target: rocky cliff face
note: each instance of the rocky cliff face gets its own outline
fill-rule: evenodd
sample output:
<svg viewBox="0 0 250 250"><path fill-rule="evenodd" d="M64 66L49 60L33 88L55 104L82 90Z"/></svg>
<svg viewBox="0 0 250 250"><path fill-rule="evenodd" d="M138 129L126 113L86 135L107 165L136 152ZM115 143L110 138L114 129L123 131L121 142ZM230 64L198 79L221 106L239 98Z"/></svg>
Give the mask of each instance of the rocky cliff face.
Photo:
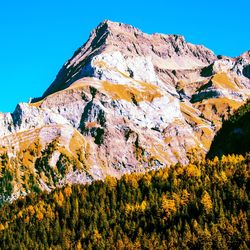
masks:
<svg viewBox="0 0 250 250"><path fill-rule="evenodd" d="M145 171L151 169L168 166L180 162L186 164L192 155L199 156L207 152L215 134L228 114L243 104L250 94L249 64L250 66L249 51L236 58L216 57L213 52L203 46L187 43L182 36L157 34L149 35L129 25L104 21L91 34L87 42L75 52L72 58L65 63L54 81L40 99L28 104L19 104L13 114L1 114L0 119L0 147L2 171L2 178L6 178L6 168L11 178L12 190L2 189L2 201L35 190L47 190L66 183L84 183L97 179L103 179L108 175L119 176L124 173Z"/></svg>

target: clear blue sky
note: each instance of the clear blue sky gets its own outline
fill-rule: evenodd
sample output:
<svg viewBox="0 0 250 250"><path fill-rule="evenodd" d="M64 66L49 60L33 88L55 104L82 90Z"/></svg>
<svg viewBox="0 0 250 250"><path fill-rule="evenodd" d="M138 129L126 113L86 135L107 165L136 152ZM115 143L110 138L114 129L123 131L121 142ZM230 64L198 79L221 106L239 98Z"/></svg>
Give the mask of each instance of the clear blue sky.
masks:
<svg viewBox="0 0 250 250"><path fill-rule="evenodd" d="M83 1L77 0L45 0L41 1L27 0L12 0L8 1L1 1L0 8L0 83L1 87L0 96L0 112L12 111L18 102L28 101L29 97L35 97L40 96L53 80L63 63L72 55L74 51L86 41L92 29L105 19L127 23L137 27L148 33L154 33L181 34L185 36L187 41L198 44L202 44L211 49L217 54L222 54L230 56L236 56L250 49L249 13L250 9L250 0L225 0L195 1L179 0L175 1L161 0L145 1L127 0Z"/></svg>

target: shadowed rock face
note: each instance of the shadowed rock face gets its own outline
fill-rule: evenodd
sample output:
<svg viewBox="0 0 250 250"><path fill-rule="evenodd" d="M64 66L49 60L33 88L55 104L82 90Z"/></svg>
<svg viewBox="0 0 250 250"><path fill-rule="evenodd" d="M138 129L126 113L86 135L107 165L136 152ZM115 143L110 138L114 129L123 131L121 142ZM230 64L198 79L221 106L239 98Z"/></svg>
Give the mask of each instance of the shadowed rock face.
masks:
<svg viewBox="0 0 250 250"><path fill-rule="evenodd" d="M55 79L38 102L19 104L13 114L0 114L0 155L9 158L0 164L9 164L14 185L13 191L4 194L2 201L15 198L32 190L33 186L42 190L49 190L67 183L87 183L97 179L104 179L107 175L118 176L131 172L141 172L170 165L179 162L186 164L192 156L200 156L206 153L216 132L221 126L222 120L244 103L249 96L250 81L246 73L249 62L249 53L245 53L236 58L222 57L218 59L213 52L203 46L187 43L182 36L158 34L149 35L129 25L104 20L91 34L87 42L75 52L71 59L65 63ZM26 180L32 175L32 182Z"/></svg>
<svg viewBox="0 0 250 250"><path fill-rule="evenodd" d="M246 65L243 69L243 75L249 79L250 79L250 64L248 65Z"/></svg>

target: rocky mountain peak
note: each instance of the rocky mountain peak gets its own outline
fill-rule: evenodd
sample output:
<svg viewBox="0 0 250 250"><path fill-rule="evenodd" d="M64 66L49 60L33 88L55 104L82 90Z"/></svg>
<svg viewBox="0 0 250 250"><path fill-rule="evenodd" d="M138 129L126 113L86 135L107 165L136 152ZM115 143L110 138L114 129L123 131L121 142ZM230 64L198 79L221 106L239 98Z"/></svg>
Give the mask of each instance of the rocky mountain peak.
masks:
<svg viewBox="0 0 250 250"><path fill-rule="evenodd" d="M143 32L136 28L131 25L119 22L114 22L109 20L105 20L99 24L94 30L94 32L101 29L103 30L107 30L111 33L115 33L128 32L134 32L136 34L143 33Z"/></svg>
<svg viewBox="0 0 250 250"><path fill-rule="evenodd" d="M243 58L249 61L250 63L250 50L247 51L240 55L240 58Z"/></svg>
<svg viewBox="0 0 250 250"><path fill-rule="evenodd" d="M83 77L96 77L100 79L110 79L105 73L107 68L116 68L119 61L120 65L122 59L124 67L123 71L136 72L140 73L137 79L143 81L152 79L152 75L155 75L154 69L163 70L169 70L192 69L206 66L216 60L216 57L212 51L203 46L190 44L186 42L183 36L177 35L169 35L157 34L149 35L130 25L105 20L93 30L87 42L75 52L72 58L65 63L55 80L42 96L44 97L59 90L66 88L75 81ZM151 77L142 78L139 76L149 75L149 68L151 68ZM140 65L140 71L138 68Z"/></svg>

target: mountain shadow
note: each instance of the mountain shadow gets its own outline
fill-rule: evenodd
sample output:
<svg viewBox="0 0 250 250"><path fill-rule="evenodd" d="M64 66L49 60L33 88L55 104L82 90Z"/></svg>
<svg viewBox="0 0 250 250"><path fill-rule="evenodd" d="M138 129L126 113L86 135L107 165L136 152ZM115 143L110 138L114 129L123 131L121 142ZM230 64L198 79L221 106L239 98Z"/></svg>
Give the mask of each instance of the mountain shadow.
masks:
<svg viewBox="0 0 250 250"><path fill-rule="evenodd" d="M211 147L207 156L208 158L212 158L216 156L216 155L220 157L223 155L234 154L244 154L250 151L250 100L248 100L246 104L239 108L229 119L224 122L222 127L215 137L212 143Z"/></svg>

